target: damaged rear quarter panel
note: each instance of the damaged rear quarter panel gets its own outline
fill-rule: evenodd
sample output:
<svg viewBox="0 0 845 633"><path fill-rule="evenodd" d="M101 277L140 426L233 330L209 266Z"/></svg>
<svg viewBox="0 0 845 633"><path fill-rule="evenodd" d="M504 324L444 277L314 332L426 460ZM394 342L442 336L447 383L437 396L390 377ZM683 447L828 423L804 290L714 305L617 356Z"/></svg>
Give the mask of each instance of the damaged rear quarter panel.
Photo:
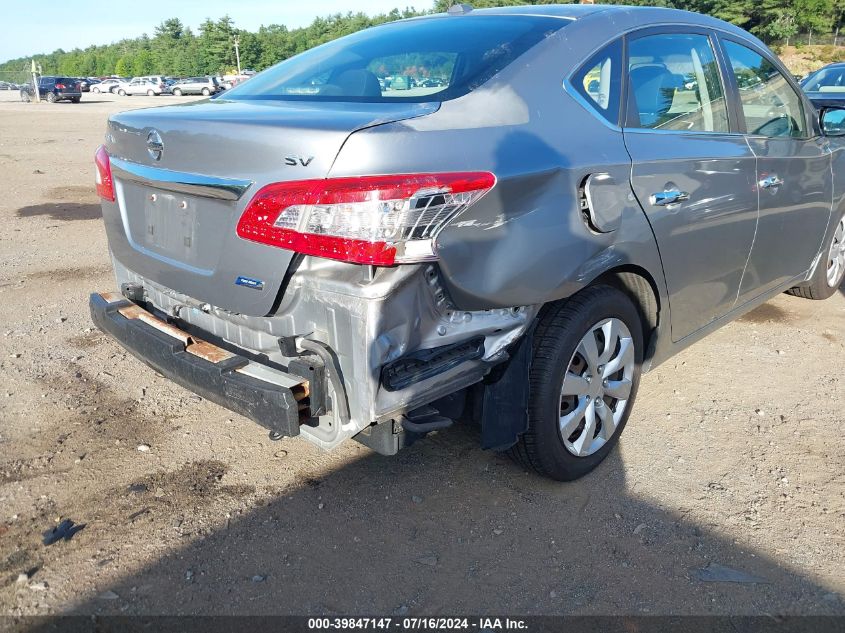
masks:
<svg viewBox="0 0 845 633"><path fill-rule="evenodd" d="M610 127L566 93L562 81L572 69L565 64L550 69L547 59L586 59L582 49L558 35L537 46L491 81L460 99L444 102L438 111L423 117L360 130L348 138L329 174L333 177L368 174L467 171L491 171L498 181L490 193L450 222L437 236L435 246L445 289L458 310L476 310L541 304L572 295L608 269L633 265L647 270L663 295L663 275L655 241L648 223L630 189L630 161L620 130ZM580 210L578 190L589 174L606 174L625 193L616 197L619 226L605 234L590 229ZM568 36L579 36L574 25L563 30Z"/></svg>

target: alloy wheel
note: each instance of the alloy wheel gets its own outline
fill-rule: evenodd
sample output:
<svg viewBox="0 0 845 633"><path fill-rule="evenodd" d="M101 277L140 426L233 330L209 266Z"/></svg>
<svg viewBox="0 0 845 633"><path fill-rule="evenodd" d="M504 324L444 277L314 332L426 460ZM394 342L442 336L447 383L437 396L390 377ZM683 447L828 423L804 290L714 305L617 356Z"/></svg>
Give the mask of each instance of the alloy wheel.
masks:
<svg viewBox="0 0 845 633"><path fill-rule="evenodd" d="M578 457L586 457L596 452L612 437L624 415L632 389L635 366L635 351L633 337L624 322L616 318L610 318L597 323L584 335L570 361L563 379L561 390L559 431L564 445L569 452Z"/></svg>
<svg viewBox="0 0 845 633"><path fill-rule="evenodd" d="M844 274L845 276L845 216L843 216L836 228L828 256L827 271L827 282L830 287L836 287L842 280Z"/></svg>

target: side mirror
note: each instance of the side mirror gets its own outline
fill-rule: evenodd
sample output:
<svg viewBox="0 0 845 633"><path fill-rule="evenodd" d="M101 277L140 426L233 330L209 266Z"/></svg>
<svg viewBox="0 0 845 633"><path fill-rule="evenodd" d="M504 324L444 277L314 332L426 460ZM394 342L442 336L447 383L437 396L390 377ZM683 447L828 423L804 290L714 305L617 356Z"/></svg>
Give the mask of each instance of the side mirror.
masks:
<svg viewBox="0 0 845 633"><path fill-rule="evenodd" d="M830 137L838 137L845 136L845 108L831 107L824 107L820 113L820 125L823 135Z"/></svg>

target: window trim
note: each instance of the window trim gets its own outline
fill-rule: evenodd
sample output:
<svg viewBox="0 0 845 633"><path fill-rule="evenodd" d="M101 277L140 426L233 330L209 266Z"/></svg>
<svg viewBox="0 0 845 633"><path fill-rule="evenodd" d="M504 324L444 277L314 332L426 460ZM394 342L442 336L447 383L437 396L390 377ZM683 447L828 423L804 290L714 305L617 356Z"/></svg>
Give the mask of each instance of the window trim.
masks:
<svg viewBox="0 0 845 633"><path fill-rule="evenodd" d="M746 137L773 140L808 140L821 136L817 120L811 115L816 109L808 106L806 95L782 63L753 42L737 36L720 31L717 35L719 47L723 56L725 66L724 71L726 80L730 82L733 104L737 119L738 129ZM748 130L738 86L730 59L723 43L727 41L739 45L759 55L774 66L797 96L802 112L808 136L775 137L749 133Z"/></svg>
<svg viewBox="0 0 845 633"><path fill-rule="evenodd" d="M623 111L624 96L627 88L627 73L624 72L626 56L626 44L625 37L621 36L602 46L591 53L587 59L565 78L563 82L565 90L592 114L596 116L601 122L616 130L621 130ZM611 65L611 73L616 75L619 83L617 94L609 96L609 105L607 114L614 113L608 117L579 85L578 79L583 73L591 68L603 56L610 57L612 64L618 58L618 68L614 70Z"/></svg>
<svg viewBox="0 0 845 633"><path fill-rule="evenodd" d="M693 25L673 24L640 28L625 34L626 44L624 48L625 57L623 65L625 79L625 93L623 97L624 120L621 127L627 132L666 134L735 136L742 134L739 127L739 120L733 106L733 100L726 74L726 59L722 57L722 48L714 29ZM629 75L629 53L631 41L657 35L702 35L708 39L717 65L720 83L725 101L728 131L682 130L664 130L639 127L639 117L627 79Z"/></svg>

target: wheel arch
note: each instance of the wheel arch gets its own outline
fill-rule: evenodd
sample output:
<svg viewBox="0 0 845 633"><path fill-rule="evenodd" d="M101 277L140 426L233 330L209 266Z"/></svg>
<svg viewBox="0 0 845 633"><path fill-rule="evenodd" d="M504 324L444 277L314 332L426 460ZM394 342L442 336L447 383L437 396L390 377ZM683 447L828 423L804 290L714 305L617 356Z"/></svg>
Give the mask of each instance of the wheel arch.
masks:
<svg viewBox="0 0 845 633"><path fill-rule="evenodd" d="M644 344L644 365L648 366L656 348L659 329L666 317L663 309L664 305L655 278L646 268L633 264L622 264L602 272L586 283L574 294L568 297L546 303L536 317L537 321L553 306L568 300L589 288L598 285L608 285L616 288L622 292L634 303L640 317Z"/></svg>

